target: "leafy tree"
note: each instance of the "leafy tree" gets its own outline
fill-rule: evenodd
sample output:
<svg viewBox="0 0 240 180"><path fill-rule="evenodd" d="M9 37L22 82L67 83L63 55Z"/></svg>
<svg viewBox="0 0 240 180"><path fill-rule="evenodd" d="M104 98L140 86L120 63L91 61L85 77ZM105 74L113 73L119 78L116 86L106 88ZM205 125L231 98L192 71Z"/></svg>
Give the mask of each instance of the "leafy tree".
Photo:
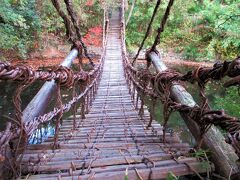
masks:
<svg viewBox="0 0 240 180"><path fill-rule="evenodd" d="M41 40L46 34L51 33L56 36L61 38L65 37L65 28L63 22L61 18L57 13L50 0L38 0L40 1L32 0L0 0L0 35L0 52L14 52L22 58L27 58L27 54L32 50L39 47L35 44L41 44ZM86 33L89 28L97 26L102 24L103 10L101 1L92 0L89 5L88 0L73 0L74 8L78 15L83 35ZM62 0L61 5L66 13L66 8L64 3ZM3 54L0 53L0 56L3 60Z"/></svg>
<svg viewBox="0 0 240 180"><path fill-rule="evenodd" d="M174 47L179 52L181 52L186 59L197 60L197 61L218 59L221 60L232 59L239 55L240 49L240 40L239 36L240 32L240 5L238 0L227 0L223 1L217 0L186 1L182 0L175 0L175 2L166 27L164 32L162 35L162 47ZM127 44L130 50L132 50L139 45L146 30L149 21L152 14L155 3L154 1L141 0L143 1L137 1L130 21L127 30ZM146 48L150 46L154 39L157 27L158 27L168 0L164 0L162 4L153 25L152 31L148 40L145 46Z"/></svg>
<svg viewBox="0 0 240 180"><path fill-rule="evenodd" d="M240 105L239 107L240 102L239 95L239 91L238 87L230 87L232 88L228 88L224 93L225 94L220 95L216 95L213 102L214 104L214 108L217 109L223 109L229 114L233 116L240 117Z"/></svg>
<svg viewBox="0 0 240 180"><path fill-rule="evenodd" d="M26 57L27 50L31 48L33 44L35 38L40 29L40 21L35 8L35 0L0 0L0 35L1 33L0 40L0 49L5 50L13 50L18 51L21 57Z"/></svg>
<svg viewBox="0 0 240 180"><path fill-rule="evenodd" d="M103 11L102 4L100 1L96 1L78 0L74 0L73 3L75 12L76 12L79 19L78 20L81 27L84 30L85 34L87 30L92 27L103 24L102 23ZM55 35L64 35L65 33L65 28L63 22L61 18L57 13L50 0L43 0L42 6L40 12L40 16L43 23L43 29L50 33L55 33ZM62 8L65 12L67 14L66 8L64 3L62 0L61 4Z"/></svg>

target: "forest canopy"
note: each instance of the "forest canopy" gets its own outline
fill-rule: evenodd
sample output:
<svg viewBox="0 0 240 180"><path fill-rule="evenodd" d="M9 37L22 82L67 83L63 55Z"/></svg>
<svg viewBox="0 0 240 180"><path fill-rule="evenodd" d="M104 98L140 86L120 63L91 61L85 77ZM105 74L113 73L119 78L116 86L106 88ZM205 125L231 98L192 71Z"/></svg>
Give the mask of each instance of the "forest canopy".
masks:
<svg viewBox="0 0 240 180"><path fill-rule="evenodd" d="M41 47L43 37L48 33L52 33L57 37L64 38L65 34L65 29L63 21L56 11L52 4L51 0L0 0L0 35L0 57L3 61L4 57L3 52L17 52L17 55L21 58L27 58L28 53L31 51ZM98 25L102 23L102 19L103 14L101 1L77 0L73 0L74 8L78 15L80 24L82 29L85 34L87 29L92 27L94 25ZM65 7L63 6L64 2L62 0L62 8L66 11Z"/></svg>
<svg viewBox="0 0 240 180"><path fill-rule="evenodd" d="M163 48L173 47L176 53L182 53L184 58L198 61L215 60L230 60L236 58L240 51L240 0L192 0L188 1L182 0L176 0L173 7L164 32L162 35L162 40L161 44ZM134 51L135 47L139 45L146 31L147 25L152 15L156 1L146 0L136 0L131 18L128 24L127 31L127 44L130 50ZM167 5L167 1L163 1L158 12L158 14L154 21L152 30L145 47L148 48L154 40L156 34L156 30L158 27L165 9Z"/></svg>
<svg viewBox="0 0 240 180"><path fill-rule="evenodd" d="M181 53L183 58L195 61L218 60L230 60L239 55L240 49L240 0L192 0L188 1L182 0L175 0L169 19L164 32L162 35L161 48L166 49L172 48L177 53ZM62 20L55 10L50 0L0 0L0 57L3 61L5 53L14 52L21 58L27 58L29 52L41 48L43 38L46 34L51 33L58 37L63 38L65 34L65 28ZM128 10L126 13L126 19L131 9L131 3L135 4L127 27L127 37L126 37L128 48L130 52L135 52L141 42L144 35L149 21L153 12L156 1L150 0L128 0ZM102 17L103 1L97 0L74 0L74 7L78 15L80 24L84 33L95 24L101 25ZM145 46L147 49L153 41L162 16L167 5L167 1L163 0L160 6L157 16L154 21L152 30ZM110 7L114 7L114 1L106 0L106 4Z"/></svg>
<svg viewBox="0 0 240 180"><path fill-rule="evenodd" d="M40 31L41 26L41 22L36 10L35 4L35 0L27 0L29 1L23 0L19 1L15 0L0 0L0 5L1 3L0 10L0 50L17 50L22 57L26 56L27 51L33 44L33 40L37 35Z"/></svg>

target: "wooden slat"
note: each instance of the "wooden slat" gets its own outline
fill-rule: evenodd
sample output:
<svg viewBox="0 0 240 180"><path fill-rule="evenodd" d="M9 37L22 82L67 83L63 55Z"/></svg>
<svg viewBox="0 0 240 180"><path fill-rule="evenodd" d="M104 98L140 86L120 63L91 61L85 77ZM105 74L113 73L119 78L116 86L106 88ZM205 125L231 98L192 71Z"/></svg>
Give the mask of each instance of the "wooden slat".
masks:
<svg viewBox="0 0 240 180"><path fill-rule="evenodd" d="M126 170L128 167L128 179L139 179L136 169L143 179L157 179L166 178L168 172L171 171L176 175L182 175L193 174L193 171L202 172L206 172L209 167L202 167L200 162L195 158L188 158L191 147L186 143L182 143L177 135L173 133L166 133L166 139L163 143L163 128L157 121L153 120L151 127L147 127L150 118L150 114L146 106L144 106L144 117L140 118L131 97L124 75L123 65L121 53L121 43L119 37L119 17L117 13L113 13L108 38L105 61L101 80L98 88L96 97L91 106L89 114L86 115L86 119L81 119L80 108L77 112L77 127L73 132L73 115L63 121L59 135L58 149L52 150L54 140L52 136L47 140L41 144L31 145L28 146L22 159L22 173L36 173L36 175L29 176L29 179L109 179L124 179Z"/></svg>
<svg viewBox="0 0 240 180"><path fill-rule="evenodd" d="M92 168L97 167L112 166L117 165L132 164L141 163L143 160L144 156L136 155L134 155L130 157L118 157L102 158L90 159L82 160L78 160L70 161L72 160L59 161L53 162L55 161L45 162L41 163L43 164L39 164L36 166L30 166L27 170L28 172L32 172L36 171L45 172L58 171L72 168L72 167L74 163L74 168L79 169L80 169L84 166L88 167L90 165ZM152 154L147 156L147 158L151 161L155 162L156 161L160 161L169 159L173 156L169 154L162 154L158 153L160 154Z"/></svg>
<svg viewBox="0 0 240 180"><path fill-rule="evenodd" d="M102 167L98 168L96 168L92 169L93 172L98 173L103 173L115 171L123 171L127 168L130 170L135 168L140 169L142 169L146 167L147 166L143 163L138 163L140 164L121 165L117 166L107 166L103 168ZM68 177L72 175L75 176L79 175L80 173L85 174L86 172L87 171L77 170L75 171L74 171L70 174L69 172L65 173L51 174L43 174L32 176L31 179L51 178L55 178L59 176L64 177ZM172 164L176 164L176 161L172 160L167 160L165 161L160 161L155 163L155 167L164 166ZM189 160L185 159L185 161L189 162L193 160Z"/></svg>

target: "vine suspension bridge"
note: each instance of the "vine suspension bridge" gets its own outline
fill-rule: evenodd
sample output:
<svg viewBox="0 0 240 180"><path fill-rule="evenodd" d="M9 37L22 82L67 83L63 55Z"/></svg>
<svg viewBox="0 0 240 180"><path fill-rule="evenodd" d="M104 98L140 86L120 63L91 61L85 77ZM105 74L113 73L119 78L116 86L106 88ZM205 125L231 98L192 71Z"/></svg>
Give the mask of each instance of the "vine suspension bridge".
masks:
<svg viewBox="0 0 240 180"><path fill-rule="evenodd" d="M211 68L202 69L183 75L170 70L163 64L155 51L150 51L147 58L156 67L158 74L150 75L147 70L139 71L132 66L127 57L125 43L124 1L122 1L121 6L113 11L110 19L104 20L103 53L100 62L94 66L90 72L74 72L69 68L72 60L76 58L78 51L74 48L62 64L63 65L50 71L34 71L24 66L14 66L4 63L0 63L0 80L12 80L20 82L14 97L14 103L16 110L16 121L8 123L5 131L1 132L0 143L0 151L2 167L11 169L19 179L135 179L166 179L170 172L177 176L181 176L193 174L202 180L201 174L208 174L216 170L221 171L223 176L227 174L233 177L238 176L239 169L235 163L240 153L238 132L240 124L238 119L228 116L222 111L213 111L206 107L206 100L201 107L197 105L191 96L183 87L180 81L194 81L197 75L201 92L204 98L203 85L210 79L220 79L226 76L232 77L225 86L239 85L239 78L240 60L237 59L231 63L218 64ZM214 163L206 159L191 156L192 148L188 143L183 143L176 133L166 131L166 125L168 117L173 110L179 111L196 140L202 145L213 151L212 159ZM54 117L56 125L55 134L40 144L28 144L28 137L43 123L50 122ZM21 109L21 92L36 80L46 82L42 88L22 113ZM158 99L164 104L164 124L160 125L153 117L152 113ZM61 101L61 87L72 87L73 91L72 100L65 104ZM57 106L50 113L42 114L47 103L55 90ZM229 135L225 143L222 135L213 125L217 125L228 131ZM150 97L153 103L150 112L144 103L144 96ZM63 113L72 110L72 115L61 121Z"/></svg>

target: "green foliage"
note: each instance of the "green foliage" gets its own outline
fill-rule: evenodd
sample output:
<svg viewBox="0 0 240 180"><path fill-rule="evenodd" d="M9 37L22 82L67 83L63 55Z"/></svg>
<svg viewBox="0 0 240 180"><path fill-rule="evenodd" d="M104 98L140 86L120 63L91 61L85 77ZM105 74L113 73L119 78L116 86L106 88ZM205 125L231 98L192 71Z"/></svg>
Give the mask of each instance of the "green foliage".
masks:
<svg viewBox="0 0 240 180"><path fill-rule="evenodd" d="M10 51L14 52L22 58L26 58L29 51L34 50L36 44L41 44L41 38L49 33L59 37L65 37L65 27L63 21L56 11L50 0L38 0L40 1L32 0L0 0L0 35L0 50L5 52ZM87 0L73 0L75 13L76 12L79 18L79 23L84 34L88 29L95 26L102 25L102 21L103 13L102 6L100 1L96 1L90 6L86 6ZM61 5L66 14L67 14L66 8L64 3L65 2L61 1ZM0 57L4 59L3 54L0 54Z"/></svg>
<svg viewBox="0 0 240 180"><path fill-rule="evenodd" d="M214 109L224 109L226 112L227 113L233 116L240 117L240 108L239 103L240 105L239 91L238 87L231 87L226 90L224 94L220 95L216 95L214 101L214 105L215 103Z"/></svg>
<svg viewBox="0 0 240 180"><path fill-rule="evenodd" d="M192 156L197 158L206 159L207 155L209 152L209 151L204 150L200 149L199 150L191 154Z"/></svg>
<svg viewBox="0 0 240 180"><path fill-rule="evenodd" d="M185 59L192 59L196 58L196 54L198 54L198 48L193 45L194 44L188 44L190 45L186 45L184 51L183 55Z"/></svg>
<svg viewBox="0 0 240 180"><path fill-rule="evenodd" d="M48 33L53 33L56 35L64 36L65 34L65 29L64 24L62 19L58 14L55 9L50 0L43 0L41 5L40 12L39 12L42 23L42 26L43 32Z"/></svg>
<svg viewBox="0 0 240 180"><path fill-rule="evenodd" d="M101 1L94 1L96 2L92 5L94 6L83 7L83 9L85 9L86 18L84 22L84 27L86 30L92 27L98 26L102 26L103 22L103 7L101 3L99 2ZM79 17L81 17L81 14L79 14Z"/></svg>
<svg viewBox="0 0 240 180"><path fill-rule="evenodd" d="M167 176L166 180L178 180L180 179L171 172L169 172Z"/></svg>
<svg viewBox="0 0 240 180"><path fill-rule="evenodd" d="M102 4L98 1L94 1L93 5L89 6L86 6L86 5L88 1L86 0L73 0L73 4L74 10L77 14L79 25L81 26L82 34L84 35L90 27L91 28L100 25L102 25L103 9ZM59 16L51 2L51 1L47 0L43 0L42 6L40 11L40 15L43 26L43 31L47 33L52 33L57 36L64 37L65 37L65 27L62 18ZM61 3L61 7L65 12L65 14L68 14L66 8L64 1L60 1Z"/></svg>
<svg viewBox="0 0 240 180"><path fill-rule="evenodd" d="M126 168L125 175L125 180L129 180L128 173L128 168Z"/></svg>
<svg viewBox="0 0 240 180"><path fill-rule="evenodd" d="M19 1L9 0L0 0L0 35L1 33L0 40L0 49L5 50L9 50L9 49L18 51L21 57L26 57L26 53L28 49L32 46L34 37L36 36L36 32L38 32L40 28L40 21L35 9L35 0L23 0Z"/></svg>
<svg viewBox="0 0 240 180"><path fill-rule="evenodd" d="M161 45L169 48L176 47L178 52L180 49L183 55L186 59L196 60L199 61L216 59L221 60L232 59L239 55L240 49L240 40L239 36L240 32L240 16L239 1L231 0L222 1L216 0L209 0L197 1L193 1L176 0L172 9L167 25L163 34L162 35L162 40ZM145 32L153 11L155 5L155 1L146 1L137 1L133 15L127 29L127 43L128 47L135 47L139 45ZM147 48L152 44L163 13L166 7L167 1L165 0L161 6L153 24L153 28L145 47Z"/></svg>
<svg viewBox="0 0 240 180"><path fill-rule="evenodd" d="M132 46L133 46L137 47L141 42L143 38L147 27L147 23L151 16L154 9L155 2L151 1L150 2L144 1L136 1L136 4L132 14L132 16L129 22L126 33L126 42L129 47ZM154 40L150 37L147 41L146 44L150 45L151 40ZM146 4L146 3L148 3L147 7Z"/></svg>

